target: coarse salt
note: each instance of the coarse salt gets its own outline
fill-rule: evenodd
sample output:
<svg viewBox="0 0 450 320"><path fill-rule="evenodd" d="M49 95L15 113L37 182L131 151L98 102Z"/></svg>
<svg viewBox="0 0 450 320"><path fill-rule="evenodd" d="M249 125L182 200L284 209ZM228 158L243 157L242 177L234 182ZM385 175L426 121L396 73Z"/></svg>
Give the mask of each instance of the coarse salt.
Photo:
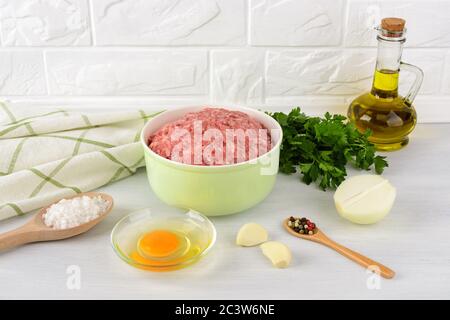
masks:
<svg viewBox="0 0 450 320"><path fill-rule="evenodd" d="M97 218L106 211L109 202L100 196L91 197L87 196L82 196L70 199L63 199L49 207L43 216L44 222L48 227L52 227L54 229L66 229L75 227L93 220Z"/></svg>

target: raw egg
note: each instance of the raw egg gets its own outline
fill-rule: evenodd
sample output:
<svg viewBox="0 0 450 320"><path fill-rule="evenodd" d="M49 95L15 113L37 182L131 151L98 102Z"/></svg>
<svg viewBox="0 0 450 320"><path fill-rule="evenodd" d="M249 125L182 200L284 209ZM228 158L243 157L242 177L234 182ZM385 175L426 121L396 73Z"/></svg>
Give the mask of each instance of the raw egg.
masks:
<svg viewBox="0 0 450 320"><path fill-rule="evenodd" d="M174 232L163 230L157 230L150 232L143 235L138 242L138 249L140 253L144 256L149 257L160 258L169 256L175 253L180 247L180 241L178 236Z"/></svg>
<svg viewBox="0 0 450 320"><path fill-rule="evenodd" d="M211 222L204 216L194 211L189 211L185 214L156 213L146 209L131 214L120 221L113 230L112 237L113 246L117 254L128 263L139 268L154 271L166 271L175 270L189 265L196 261L207 252L215 242L215 229Z"/></svg>

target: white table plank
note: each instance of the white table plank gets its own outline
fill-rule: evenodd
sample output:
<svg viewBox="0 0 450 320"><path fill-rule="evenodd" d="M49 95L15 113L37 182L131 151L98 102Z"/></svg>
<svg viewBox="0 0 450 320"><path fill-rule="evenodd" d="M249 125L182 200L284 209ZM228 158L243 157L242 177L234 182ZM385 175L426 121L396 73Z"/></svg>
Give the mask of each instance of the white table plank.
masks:
<svg viewBox="0 0 450 320"><path fill-rule="evenodd" d="M167 208L152 193L147 183L144 169L130 178L101 189L115 197L116 208L103 223L84 235L60 242L33 244L0 255L0 298L78 298L195 299L294 299L333 298L379 299L388 298L450 298L450 168L450 124L419 125L413 135L410 145L402 151L388 154L390 166L384 175L398 188L398 196L391 214L379 224L368 226L355 225L340 218L333 207L332 192L325 192L298 182L298 177L280 175L273 193L260 205L241 214L213 219L218 231L218 241L213 251L196 265L186 269L169 273L153 273L134 269L116 257L109 243L110 232L114 224L130 211L147 206L157 210ZM398 272L394 280L382 280L380 290L369 290L366 283L369 276L364 269L327 248L291 237L279 226L282 219L290 215L303 215L311 217L332 238L391 267ZM239 248L234 245L235 233L241 225L250 221L261 223L269 230L271 239L282 241L292 248L294 257L292 267L284 270L274 269L257 248ZM81 290L69 290L66 286L66 270L71 264L81 267ZM6 231L26 221L30 217L19 217L0 223L0 232ZM349 174L358 174L352 169Z"/></svg>

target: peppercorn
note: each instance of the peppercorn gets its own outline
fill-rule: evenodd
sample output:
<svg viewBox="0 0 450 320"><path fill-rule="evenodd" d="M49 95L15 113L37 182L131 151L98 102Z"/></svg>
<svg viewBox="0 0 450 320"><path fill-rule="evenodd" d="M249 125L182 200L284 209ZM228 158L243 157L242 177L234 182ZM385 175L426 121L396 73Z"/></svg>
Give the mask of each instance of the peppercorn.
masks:
<svg viewBox="0 0 450 320"><path fill-rule="evenodd" d="M291 229L300 234L308 235L312 235L316 233L316 224L310 220L304 217L300 218L295 218L291 216L288 220L287 224Z"/></svg>

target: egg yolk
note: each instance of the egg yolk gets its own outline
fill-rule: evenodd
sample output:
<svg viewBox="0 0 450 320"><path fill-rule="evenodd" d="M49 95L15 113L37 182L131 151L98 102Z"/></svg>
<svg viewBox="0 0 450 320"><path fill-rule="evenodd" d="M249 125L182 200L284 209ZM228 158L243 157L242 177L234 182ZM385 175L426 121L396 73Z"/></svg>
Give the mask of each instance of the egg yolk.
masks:
<svg viewBox="0 0 450 320"><path fill-rule="evenodd" d="M163 230L158 230L147 233L143 236L138 243L139 250L145 255L149 257L164 257L170 255L176 251L180 247L180 242L178 236L172 232Z"/></svg>

